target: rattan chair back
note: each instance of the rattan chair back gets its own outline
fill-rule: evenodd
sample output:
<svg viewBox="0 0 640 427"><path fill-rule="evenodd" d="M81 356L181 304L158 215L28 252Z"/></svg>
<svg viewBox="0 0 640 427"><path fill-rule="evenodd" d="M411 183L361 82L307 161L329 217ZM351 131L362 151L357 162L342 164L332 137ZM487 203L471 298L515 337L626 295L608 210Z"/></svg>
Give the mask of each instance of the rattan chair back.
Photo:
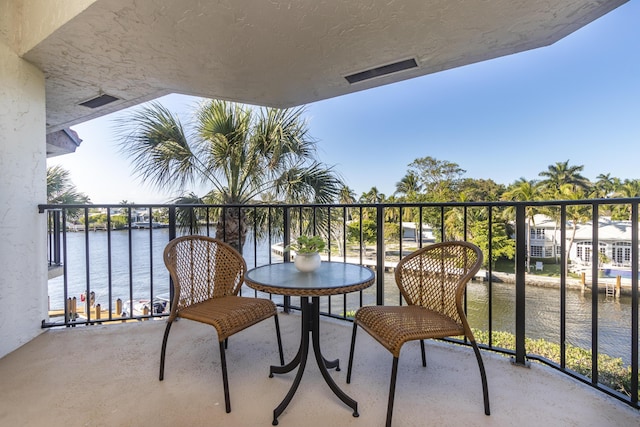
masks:
<svg viewBox="0 0 640 427"><path fill-rule="evenodd" d="M472 279L479 269L482 263L482 253L478 247L469 243L458 241L454 242L445 242L433 244L420 249L403 258L398 264L395 271L395 281L408 305L419 305L439 313L454 320L459 325L463 324L464 313L462 304L466 285Z"/></svg>
<svg viewBox="0 0 640 427"><path fill-rule="evenodd" d="M242 257L233 247L219 240L205 236L192 236L177 237L167 245L164 252L164 260L173 280L174 292L174 299L171 316L177 315L181 310L190 306L210 299L233 295L237 295L244 280L244 275L247 269L246 263Z"/></svg>

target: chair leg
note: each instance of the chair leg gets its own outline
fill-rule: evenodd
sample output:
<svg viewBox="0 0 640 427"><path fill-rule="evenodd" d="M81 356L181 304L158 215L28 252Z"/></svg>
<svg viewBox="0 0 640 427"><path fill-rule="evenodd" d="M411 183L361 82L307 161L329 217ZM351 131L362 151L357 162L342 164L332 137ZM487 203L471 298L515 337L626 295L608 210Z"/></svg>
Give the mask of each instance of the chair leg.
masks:
<svg viewBox="0 0 640 427"><path fill-rule="evenodd" d="M489 397L487 381L486 374L482 358L478 347L475 341L471 341L471 343L475 353L479 367L481 376L483 391L484 406L484 410L486 415L490 415Z"/></svg>
<svg viewBox="0 0 640 427"><path fill-rule="evenodd" d="M420 340L421 353L422 359L422 366L425 367L426 367L426 362L425 347L424 340Z"/></svg>
<svg viewBox="0 0 640 427"><path fill-rule="evenodd" d="M171 329L172 321L167 321L167 325L166 326L162 344L161 351L160 367L159 376L159 380L162 381L164 376L165 355L166 351L166 347L170 330Z"/></svg>
<svg viewBox="0 0 640 427"><path fill-rule="evenodd" d="M284 360L282 342L281 337L279 323L278 315L276 313L274 316L275 321L277 338L279 354L281 366L284 366L285 363Z"/></svg>
<svg viewBox="0 0 640 427"><path fill-rule="evenodd" d="M226 362L225 349L225 340L219 342L220 350L220 355L222 371L224 392L225 400L225 408L227 413L231 413L229 390L228 379Z"/></svg>
<svg viewBox="0 0 640 427"><path fill-rule="evenodd" d="M357 324L354 320L353 327L352 336L350 348L350 352L348 364L348 367L346 383L349 384L351 380L352 366L356 338L357 328Z"/></svg>
<svg viewBox="0 0 640 427"><path fill-rule="evenodd" d="M398 362L398 358L394 356L393 360L392 371L390 383L390 389L389 393L387 413L386 422L386 427L390 427L391 425L392 416L394 403L395 389L397 374Z"/></svg>

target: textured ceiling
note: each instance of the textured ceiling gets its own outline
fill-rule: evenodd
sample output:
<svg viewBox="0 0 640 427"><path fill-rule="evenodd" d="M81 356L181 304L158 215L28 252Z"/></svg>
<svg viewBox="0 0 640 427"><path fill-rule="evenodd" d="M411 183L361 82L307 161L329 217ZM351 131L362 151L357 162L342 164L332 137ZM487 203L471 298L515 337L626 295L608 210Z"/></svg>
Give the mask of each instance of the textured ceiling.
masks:
<svg viewBox="0 0 640 427"><path fill-rule="evenodd" d="M551 44L618 6L626 1L544 0L420 0L416 1L344 0L257 1L253 0L206 1L200 0L97 0L26 51L22 56L43 70L46 76L47 120L49 132L169 93L181 93L269 106L287 107L311 102ZM418 67L350 85L344 76L414 57ZM78 104L103 93L113 95L121 100L93 110Z"/></svg>

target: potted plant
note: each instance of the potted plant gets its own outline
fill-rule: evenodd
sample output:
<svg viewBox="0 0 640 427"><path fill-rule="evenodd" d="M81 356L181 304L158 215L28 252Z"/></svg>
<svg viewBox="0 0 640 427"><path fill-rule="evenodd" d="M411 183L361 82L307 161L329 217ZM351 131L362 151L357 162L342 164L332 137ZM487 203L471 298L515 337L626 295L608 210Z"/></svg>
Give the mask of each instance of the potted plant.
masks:
<svg viewBox="0 0 640 427"><path fill-rule="evenodd" d="M296 243L287 246L284 250L291 250L295 251L294 263L297 269L302 272L310 272L315 270L321 265L321 260L319 252L323 251L325 247L325 241L319 236L310 236L301 235L296 239Z"/></svg>

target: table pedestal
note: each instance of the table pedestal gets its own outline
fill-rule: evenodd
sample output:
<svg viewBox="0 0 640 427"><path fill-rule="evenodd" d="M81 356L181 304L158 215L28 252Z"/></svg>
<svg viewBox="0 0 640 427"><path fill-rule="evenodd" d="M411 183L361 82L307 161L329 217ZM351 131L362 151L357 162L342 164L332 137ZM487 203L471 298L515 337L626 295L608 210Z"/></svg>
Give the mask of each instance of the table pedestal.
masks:
<svg viewBox="0 0 640 427"><path fill-rule="evenodd" d="M292 361L286 365L282 366L271 366L269 377L273 377L273 374L280 374L287 373L299 366L295 379L290 389L284 399L274 410L273 426L278 424L277 418L286 408L292 399L299 385L306 366L309 348L309 333L311 333L314 353L317 364L325 381L337 397L338 397L347 405L353 409L353 416L358 418L357 402L351 398L338 387L329 374L327 368L335 368L339 372L339 359L331 361L324 358L320 350L319 317L319 297L312 297L310 302L309 297L301 297L302 325L300 346L296 355Z"/></svg>

